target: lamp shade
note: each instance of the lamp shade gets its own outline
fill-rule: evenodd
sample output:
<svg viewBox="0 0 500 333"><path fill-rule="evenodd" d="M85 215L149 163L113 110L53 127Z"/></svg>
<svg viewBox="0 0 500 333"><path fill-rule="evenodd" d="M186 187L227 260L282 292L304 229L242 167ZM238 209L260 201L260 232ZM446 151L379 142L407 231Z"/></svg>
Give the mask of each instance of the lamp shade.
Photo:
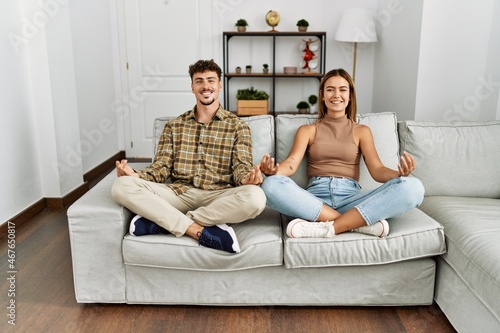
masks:
<svg viewBox="0 0 500 333"><path fill-rule="evenodd" d="M338 26L335 37L336 41L347 42L376 42L377 38L373 13L370 9L364 8L349 8L344 11Z"/></svg>

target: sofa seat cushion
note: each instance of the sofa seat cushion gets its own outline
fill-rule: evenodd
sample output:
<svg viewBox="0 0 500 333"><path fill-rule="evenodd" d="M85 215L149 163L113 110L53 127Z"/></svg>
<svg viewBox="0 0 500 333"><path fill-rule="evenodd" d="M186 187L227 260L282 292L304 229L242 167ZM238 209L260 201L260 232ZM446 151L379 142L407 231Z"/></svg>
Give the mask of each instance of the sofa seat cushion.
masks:
<svg viewBox="0 0 500 333"><path fill-rule="evenodd" d="M441 225L418 209L413 209L406 213L388 220L390 227L390 234L383 238L352 232L348 232L337 235L332 238L285 238L285 264L287 268L349 266L378 265L439 255L446 252L443 228Z"/></svg>
<svg viewBox="0 0 500 333"><path fill-rule="evenodd" d="M442 223L445 229L448 252L442 257L473 292L497 318L500 318L500 205L500 199L434 196L425 198L421 208L425 212ZM453 300L458 295L449 295L449 301Z"/></svg>
<svg viewBox="0 0 500 333"><path fill-rule="evenodd" d="M123 247L123 257L126 265L157 267L176 269L207 271L230 271L248 269L259 267L283 265L283 257L282 234L279 213L267 207L262 214L252 220L232 225L239 241L242 253L233 254L200 246L197 241L188 236L178 237L171 235L150 235L137 237L129 235L124 236Z"/></svg>

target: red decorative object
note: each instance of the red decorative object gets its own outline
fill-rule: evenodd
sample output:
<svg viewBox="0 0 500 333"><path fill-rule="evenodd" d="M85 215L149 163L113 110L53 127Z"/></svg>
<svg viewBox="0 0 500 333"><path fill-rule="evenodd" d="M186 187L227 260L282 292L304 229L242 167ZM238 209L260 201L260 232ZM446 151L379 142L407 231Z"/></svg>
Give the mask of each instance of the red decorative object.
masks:
<svg viewBox="0 0 500 333"><path fill-rule="evenodd" d="M304 69L304 73L313 73L315 68L317 68L318 64L315 52L318 51L318 40L309 39L307 40L303 40L302 46L301 48L303 52L303 59L300 66Z"/></svg>

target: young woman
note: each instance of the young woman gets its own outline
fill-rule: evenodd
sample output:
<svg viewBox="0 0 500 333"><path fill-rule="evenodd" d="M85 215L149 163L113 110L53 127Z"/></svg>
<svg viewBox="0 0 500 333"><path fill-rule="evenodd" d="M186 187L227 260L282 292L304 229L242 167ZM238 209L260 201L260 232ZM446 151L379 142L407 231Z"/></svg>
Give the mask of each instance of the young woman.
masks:
<svg viewBox="0 0 500 333"><path fill-rule="evenodd" d="M278 164L268 155L263 156L260 166L261 171L268 176L261 185L267 197L267 205L287 216L294 219L288 224L287 233L289 237L330 237L348 231L355 231L382 237L389 233L389 225L385 219L398 215L420 205L424 195L424 188L420 181L414 177L408 177L415 168L415 160L404 151L397 171L383 166L376 150L372 134L369 127L356 123L357 111L354 83L349 75L344 69L335 69L327 73L320 82L319 95L318 121L314 124L301 126L297 131L292 148L287 158ZM359 163L362 156L373 179L384 184L370 192L362 192L359 183ZM303 190L289 176L294 174L306 153L308 158L307 170L309 179L307 187Z"/></svg>

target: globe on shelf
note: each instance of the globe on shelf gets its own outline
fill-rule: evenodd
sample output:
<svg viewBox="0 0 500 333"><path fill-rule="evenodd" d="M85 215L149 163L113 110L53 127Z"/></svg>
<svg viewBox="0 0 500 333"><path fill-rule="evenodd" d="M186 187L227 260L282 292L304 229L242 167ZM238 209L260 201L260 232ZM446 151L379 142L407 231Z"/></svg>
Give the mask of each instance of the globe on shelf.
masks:
<svg viewBox="0 0 500 333"><path fill-rule="evenodd" d="M278 12L271 10L266 14L265 18L267 24L272 27L271 33L272 32L276 31L275 28L279 23L280 21L280 15Z"/></svg>

